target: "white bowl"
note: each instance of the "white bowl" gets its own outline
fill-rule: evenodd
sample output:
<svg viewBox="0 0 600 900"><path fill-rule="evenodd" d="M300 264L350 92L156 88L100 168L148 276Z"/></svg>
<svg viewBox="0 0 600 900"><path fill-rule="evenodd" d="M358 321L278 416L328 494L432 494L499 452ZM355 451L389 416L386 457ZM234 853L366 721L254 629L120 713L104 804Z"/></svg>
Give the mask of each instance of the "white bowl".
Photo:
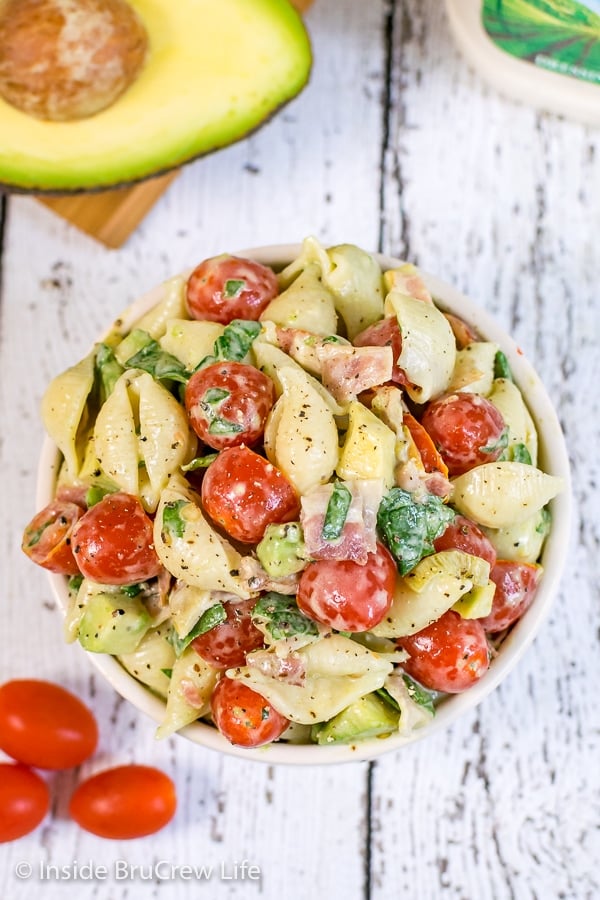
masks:
<svg viewBox="0 0 600 900"><path fill-rule="evenodd" d="M571 501L569 464L564 438L554 409L540 378L514 342L500 327L488 313L458 291L434 277L424 274L426 284L440 308L456 314L474 326L482 338L497 342L507 357L516 382L523 393L539 433L541 468L548 473L564 478L565 488L551 503L552 527L544 547L542 558L544 573L532 605L508 634L485 676L467 691L444 698L430 723L406 737L399 735L331 746L276 743L253 749L232 746L212 725L197 722L177 732L201 746L246 759L297 765L327 764L371 759L426 737L452 723L461 715L477 706L513 669L535 637L548 613L557 590L565 562L570 536ZM157 722L163 720L164 702L127 672L114 657L101 654L87 653L92 663L120 695ZM45 439L38 467L37 508L42 509L53 497L59 461L57 448L50 439ZM238 251L236 255L245 256L280 269L299 255L300 245L276 245ZM161 288L157 287L134 302L120 317L126 329L161 298ZM66 611L68 599L66 580L63 576L49 574L52 590L62 611ZM378 254L377 258L383 268L397 267L401 261Z"/></svg>

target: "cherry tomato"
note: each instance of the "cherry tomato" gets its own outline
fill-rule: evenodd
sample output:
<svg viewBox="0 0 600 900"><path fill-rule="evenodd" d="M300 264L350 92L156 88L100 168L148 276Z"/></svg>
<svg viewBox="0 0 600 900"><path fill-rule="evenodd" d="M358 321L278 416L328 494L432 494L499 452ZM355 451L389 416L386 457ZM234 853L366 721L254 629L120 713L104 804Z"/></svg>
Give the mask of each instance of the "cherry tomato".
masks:
<svg viewBox="0 0 600 900"><path fill-rule="evenodd" d="M312 619L339 630L353 632L367 631L382 621L391 606L397 574L396 562L386 548L378 543L376 552L370 554L365 566L349 560L319 560L311 563L302 571L297 596L298 607Z"/></svg>
<svg viewBox="0 0 600 900"><path fill-rule="evenodd" d="M489 615L479 620L485 631L490 633L499 632L510 626L520 618L533 602L542 573L542 567L535 564L520 563L512 561L498 560L490 572L490 578L497 585L492 604L492 609Z"/></svg>
<svg viewBox="0 0 600 900"><path fill-rule="evenodd" d="M94 752L98 739L98 728L94 717L88 708L73 694L59 685L42 680L25 679L9 681L0 686L0 748L10 756L24 764L44 769L65 769L79 765Z"/></svg>
<svg viewBox="0 0 600 900"><path fill-rule="evenodd" d="M47 785L39 775L23 765L3 762L0 765L0 843L13 841L31 832L41 823L49 809L50 796Z"/></svg>
<svg viewBox="0 0 600 900"><path fill-rule="evenodd" d="M205 444L216 450L243 444L254 445L262 435L266 418L272 407L275 399L274 385L271 379L253 366L237 362L220 362L203 368L192 375L185 389L185 405L192 428Z"/></svg>
<svg viewBox="0 0 600 900"><path fill-rule="evenodd" d="M71 797L69 808L70 815L83 829L101 837L116 839L132 839L155 833L166 825L174 816L177 803L174 783L166 774L153 767L131 764L104 770L82 782L76 789Z"/></svg>
<svg viewBox="0 0 600 900"><path fill-rule="evenodd" d="M214 667L224 669L241 666L245 663L246 654L264 645L264 635L254 624L251 617L251 611L256 603L256 599L237 601L225 601L223 605L228 619L192 641L192 647L204 660Z"/></svg>
<svg viewBox="0 0 600 900"><path fill-rule="evenodd" d="M402 349L402 337L396 316L388 316L369 326L354 338L353 342L355 346L392 346L394 362L392 372L392 381L406 386L407 382L405 372L396 364Z"/></svg>
<svg viewBox="0 0 600 900"><path fill-rule="evenodd" d="M33 562L52 572L65 575L72 575L80 573L73 554L72 541L72 534L75 524L85 511L80 506L70 501L54 500L38 513L25 528L22 543L22 549Z"/></svg>
<svg viewBox="0 0 600 900"><path fill-rule="evenodd" d="M272 269L252 260L232 256L225 254L205 260L194 269L187 283L186 301L188 312L192 318L213 321L228 325L233 319L257 320L266 306L278 293L278 284L276 276Z"/></svg>
<svg viewBox="0 0 600 900"><path fill-rule="evenodd" d="M133 584L150 579L159 573L161 565L154 548L152 522L135 496L124 493L115 493L107 495L84 514L73 529L72 542L75 556L81 575L100 584L122 585Z"/></svg>
<svg viewBox="0 0 600 900"><path fill-rule="evenodd" d="M491 569L496 563L496 550L488 538L475 523L463 516L457 515L447 527L443 534L434 541L434 547L437 552L446 550L457 549L469 554L479 557L489 562Z"/></svg>
<svg viewBox="0 0 600 900"><path fill-rule="evenodd" d="M441 454L448 468L450 476L457 476L480 464L495 461L502 452L504 444L502 438L505 431L505 423L499 410L489 401L480 395L466 392L462 392L448 395L432 402L427 407L421 420L422 425L427 430Z"/></svg>
<svg viewBox="0 0 600 900"><path fill-rule="evenodd" d="M448 693L459 693L470 687L484 675L489 665L489 652L485 632L479 620L464 619L457 613L450 609L439 619L418 633L398 639L397 644L410 654L410 659L402 665L406 672L427 688Z"/></svg>
<svg viewBox="0 0 600 900"><path fill-rule="evenodd" d="M256 747L277 740L289 725L289 720L282 715L263 697L242 682L223 676L217 684L211 699L211 710L213 719L217 728L232 744L247 747Z"/></svg>
<svg viewBox="0 0 600 900"><path fill-rule="evenodd" d="M280 470L249 448L242 446L224 449L208 468L202 483L202 504L208 515L234 539L244 543L258 543L263 536L267 525L287 522L297 518L300 510L299 499L293 487Z"/></svg>

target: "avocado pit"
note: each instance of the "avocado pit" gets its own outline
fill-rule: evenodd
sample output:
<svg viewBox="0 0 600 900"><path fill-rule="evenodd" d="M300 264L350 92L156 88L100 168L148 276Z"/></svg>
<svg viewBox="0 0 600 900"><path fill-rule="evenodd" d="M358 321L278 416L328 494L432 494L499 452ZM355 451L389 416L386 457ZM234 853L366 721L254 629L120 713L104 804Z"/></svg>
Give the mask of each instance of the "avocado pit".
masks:
<svg viewBox="0 0 600 900"><path fill-rule="evenodd" d="M91 116L110 106L133 82L143 65L147 54L148 40L145 28L133 9L123 0L0 0L0 95L5 101L28 115L56 122L75 120Z"/></svg>

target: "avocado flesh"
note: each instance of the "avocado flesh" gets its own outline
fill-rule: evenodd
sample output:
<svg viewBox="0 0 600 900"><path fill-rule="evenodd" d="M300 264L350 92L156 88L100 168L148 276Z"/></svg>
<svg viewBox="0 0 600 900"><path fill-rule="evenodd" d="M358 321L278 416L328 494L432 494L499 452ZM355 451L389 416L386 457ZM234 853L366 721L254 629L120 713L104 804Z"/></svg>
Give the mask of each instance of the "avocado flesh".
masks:
<svg viewBox="0 0 600 900"><path fill-rule="evenodd" d="M136 598L130 598L121 593L115 594L95 594L87 603L78 630L78 639L83 648L91 652L105 653L117 655L131 653L135 651L151 625L151 618L141 601Z"/></svg>
<svg viewBox="0 0 600 900"><path fill-rule="evenodd" d="M351 704L326 723L313 726L312 737L319 745L325 745L343 743L350 743L354 741L391 734L398 729L400 715L398 711L394 709L375 694L367 694Z"/></svg>
<svg viewBox="0 0 600 900"><path fill-rule="evenodd" d="M301 18L287 0L129 0L146 26L149 40L149 55L135 83L111 106L90 118L69 122L42 122L17 110L0 98L0 182L14 190L57 193L107 188L148 178L243 138L299 93L308 80L311 64L310 44Z"/></svg>

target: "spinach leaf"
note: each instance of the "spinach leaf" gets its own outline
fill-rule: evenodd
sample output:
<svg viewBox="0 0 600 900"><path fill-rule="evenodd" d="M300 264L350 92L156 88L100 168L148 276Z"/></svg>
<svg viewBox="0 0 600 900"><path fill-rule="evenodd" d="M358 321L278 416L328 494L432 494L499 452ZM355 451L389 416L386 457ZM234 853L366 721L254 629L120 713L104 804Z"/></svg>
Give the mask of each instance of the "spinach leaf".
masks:
<svg viewBox="0 0 600 900"><path fill-rule="evenodd" d="M340 537L343 529L352 500L352 495L349 489L343 483L336 481L333 486L333 490L328 502L321 533L324 540L333 541Z"/></svg>
<svg viewBox="0 0 600 900"><path fill-rule="evenodd" d="M399 571L403 575L410 571L422 558L436 552L432 542L443 533L447 526L454 519L455 513L436 496L430 494L423 500L418 500L410 493L396 486L383 499L379 507L377 517L377 525L385 543L397 561Z"/></svg>
<svg viewBox="0 0 600 900"><path fill-rule="evenodd" d="M174 629L170 632L169 640L175 651L177 657L179 657L195 638L211 630L220 624L226 621L227 615L224 606L220 603L216 603L204 612L189 633L182 638L179 637Z"/></svg>
<svg viewBox="0 0 600 900"><path fill-rule="evenodd" d="M255 321L235 319L225 327L223 334L215 342L213 348L213 355L206 356L196 367L196 371L220 361L242 361L246 356L253 342L260 332L262 326Z"/></svg>
<svg viewBox="0 0 600 900"><path fill-rule="evenodd" d="M125 362L125 368L137 368L147 372L156 380L170 380L185 384L190 379L190 374L182 363L173 355L163 350L158 342L147 335L147 339L143 346Z"/></svg>
<svg viewBox="0 0 600 900"><path fill-rule="evenodd" d="M259 619L264 622L273 639L277 640L290 637L297 634L317 635L319 633L317 624L306 616L299 610L293 597L271 591L259 598L252 611L251 615L252 619Z"/></svg>
<svg viewBox="0 0 600 900"><path fill-rule="evenodd" d="M224 283L223 295L226 299L230 299L238 295L246 286L246 281L242 279L229 279Z"/></svg>
<svg viewBox="0 0 600 900"><path fill-rule="evenodd" d="M508 446L500 458L503 460L519 462L524 464L531 465L532 461L529 451L525 444L521 443L516 443Z"/></svg>
<svg viewBox="0 0 600 900"><path fill-rule="evenodd" d="M116 358L113 349L104 343L100 343L97 348L96 352L95 361L96 372L99 378L100 395L100 402L104 403L107 398L112 394L115 385L118 379L123 373L124 369Z"/></svg>
<svg viewBox="0 0 600 900"><path fill-rule="evenodd" d="M408 674L403 673L402 678L406 686L409 695L414 702L428 710L433 716L435 713L434 699L435 695L424 688L417 682L412 679Z"/></svg>

